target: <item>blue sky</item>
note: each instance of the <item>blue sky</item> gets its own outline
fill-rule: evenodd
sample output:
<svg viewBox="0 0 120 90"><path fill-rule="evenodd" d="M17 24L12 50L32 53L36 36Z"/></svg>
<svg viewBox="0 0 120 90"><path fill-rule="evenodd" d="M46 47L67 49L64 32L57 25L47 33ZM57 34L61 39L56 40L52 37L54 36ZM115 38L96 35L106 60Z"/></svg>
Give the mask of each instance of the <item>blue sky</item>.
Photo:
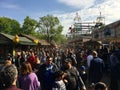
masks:
<svg viewBox="0 0 120 90"><path fill-rule="evenodd" d="M74 23L74 18L77 11L82 22L89 21L95 21L97 17L98 15L99 17L99 12L102 12L102 14L105 18L105 23L108 24L118 20L120 20L120 0L0 0L0 17L5 16L10 18L15 19L21 23L22 24L26 16L30 16L30 18L37 20L39 19L39 17L45 16L49 14L49 15L53 15L58 17L61 23L64 27L63 33L66 34L68 32L68 28Z"/></svg>

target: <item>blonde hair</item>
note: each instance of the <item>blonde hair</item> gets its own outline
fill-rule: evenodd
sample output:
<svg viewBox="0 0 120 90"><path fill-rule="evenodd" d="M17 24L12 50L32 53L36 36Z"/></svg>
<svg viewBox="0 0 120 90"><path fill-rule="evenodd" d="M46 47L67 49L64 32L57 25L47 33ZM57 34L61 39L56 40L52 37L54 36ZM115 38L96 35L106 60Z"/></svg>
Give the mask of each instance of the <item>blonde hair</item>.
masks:
<svg viewBox="0 0 120 90"><path fill-rule="evenodd" d="M13 63L9 60L6 60L4 64L5 66L10 65Z"/></svg>
<svg viewBox="0 0 120 90"><path fill-rule="evenodd" d="M97 57L98 55L97 51L93 51L92 54L93 56Z"/></svg>

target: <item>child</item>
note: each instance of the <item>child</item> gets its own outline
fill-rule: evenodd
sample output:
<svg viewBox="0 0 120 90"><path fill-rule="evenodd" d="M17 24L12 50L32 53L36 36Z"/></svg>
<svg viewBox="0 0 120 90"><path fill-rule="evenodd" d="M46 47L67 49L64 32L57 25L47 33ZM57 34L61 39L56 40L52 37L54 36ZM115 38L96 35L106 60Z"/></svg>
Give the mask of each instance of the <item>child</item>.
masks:
<svg viewBox="0 0 120 90"><path fill-rule="evenodd" d="M86 82L87 78L87 74L85 70L85 66L81 66L80 69L80 75L84 83Z"/></svg>
<svg viewBox="0 0 120 90"><path fill-rule="evenodd" d="M95 90L108 90L108 88L106 84L102 82L99 82L95 84Z"/></svg>
<svg viewBox="0 0 120 90"><path fill-rule="evenodd" d="M54 75L55 79L55 82L54 82L52 90L66 90L66 87L64 81L63 82L64 72L60 70L58 71L56 71Z"/></svg>
<svg viewBox="0 0 120 90"><path fill-rule="evenodd" d="M93 82L88 88L88 90L95 90L95 84Z"/></svg>

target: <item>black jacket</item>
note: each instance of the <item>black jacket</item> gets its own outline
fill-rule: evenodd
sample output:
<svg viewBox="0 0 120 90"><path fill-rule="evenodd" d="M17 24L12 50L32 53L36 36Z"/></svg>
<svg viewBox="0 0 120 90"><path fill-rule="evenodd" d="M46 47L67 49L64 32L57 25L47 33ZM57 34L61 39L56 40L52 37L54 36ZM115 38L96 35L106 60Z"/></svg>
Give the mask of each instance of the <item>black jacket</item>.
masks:
<svg viewBox="0 0 120 90"><path fill-rule="evenodd" d="M81 80L81 76L80 76L78 71L76 67L72 66L72 68L71 69L67 69L63 71L67 73L67 76L65 78L68 82L66 87L67 89L68 90L78 90L83 87L81 86L84 86L84 83L82 79Z"/></svg>
<svg viewBox="0 0 120 90"><path fill-rule="evenodd" d="M38 79L41 83L41 90L52 90L52 85L54 81L54 79L53 75L58 69L57 65L54 63L53 62L50 66L50 68L48 65L44 64L41 65L37 73Z"/></svg>

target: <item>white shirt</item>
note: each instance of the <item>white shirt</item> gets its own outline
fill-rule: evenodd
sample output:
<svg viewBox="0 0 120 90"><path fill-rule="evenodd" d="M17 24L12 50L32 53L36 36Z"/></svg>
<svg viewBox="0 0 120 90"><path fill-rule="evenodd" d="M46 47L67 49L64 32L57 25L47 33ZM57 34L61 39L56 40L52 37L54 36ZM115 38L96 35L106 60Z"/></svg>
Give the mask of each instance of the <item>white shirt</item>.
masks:
<svg viewBox="0 0 120 90"><path fill-rule="evenodd" d="M53 86L52 90L66 90L66 87L64 82L62 81L64 80L59 80L61 81L56 81L56 82L59 86L59 88L54 88Z"/></svg>

